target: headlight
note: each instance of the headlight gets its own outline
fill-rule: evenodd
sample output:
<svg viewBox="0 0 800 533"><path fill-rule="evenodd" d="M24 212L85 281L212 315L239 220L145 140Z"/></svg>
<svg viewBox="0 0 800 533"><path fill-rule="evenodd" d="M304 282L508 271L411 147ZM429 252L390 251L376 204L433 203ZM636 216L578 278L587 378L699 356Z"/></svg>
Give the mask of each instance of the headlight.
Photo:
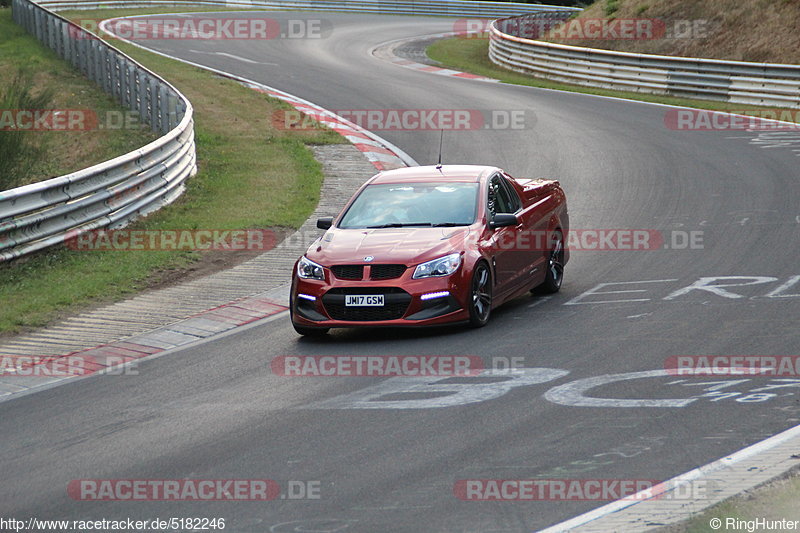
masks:
<svg viewBox="0 0 800 533"><path fill-rule="evenodd" d="M324 271L322 266L313 262L304 256L299 261L297 267L297 274L300 278L307 279L324 280Z"/></svg>
<svg viewBox="0 0 800 533"><path fill-rule="evenodd" d="M437 259L423 263L417 266L412 277L416 279L428 277L437 277L450 275L457 270L461 263L461 257L460 253L454 253Z"/></svg>

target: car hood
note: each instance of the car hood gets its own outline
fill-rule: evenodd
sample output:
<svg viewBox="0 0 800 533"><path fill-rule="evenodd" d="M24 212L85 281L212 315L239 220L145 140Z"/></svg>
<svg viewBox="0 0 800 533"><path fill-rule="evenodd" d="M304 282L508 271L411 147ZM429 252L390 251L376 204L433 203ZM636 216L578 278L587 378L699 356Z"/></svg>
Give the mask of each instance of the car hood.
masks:
<svg viewBox="0 0 800 533"><path fill-rule="evenodd" d="M462 251L471 232L470 227L418 228L345 229L332 228L310 246L306 254L309 259L325 266L336 264L360 264L366 262L365 257L372 256L376 264L384 263L414 265L456 251Z"/></svg>

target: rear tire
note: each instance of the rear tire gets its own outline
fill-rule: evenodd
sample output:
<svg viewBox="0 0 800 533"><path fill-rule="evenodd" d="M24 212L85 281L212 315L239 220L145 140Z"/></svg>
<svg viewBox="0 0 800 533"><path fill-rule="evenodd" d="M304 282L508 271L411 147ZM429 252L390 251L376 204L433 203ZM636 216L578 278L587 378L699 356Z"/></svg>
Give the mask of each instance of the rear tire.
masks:
<svg viewBox="0 0 800 533"><path fill-rule="evenodd" d="M564 258L565 254L563 236L561 230L557 230L553 233L552 242L553 242L548 259L547 270L545 279L542 283L531 291L539 294L551 294L559 291L563 281L564 269Z"/></svg>
<svg viewBox="0 0 800 533"><path fill-rule="evenodd" d="M492 282L490 269L486 263L481 260L476 266L473 272L470 289L469 304L469 325L473 328L477 328L485 326L488 322L491 314L492 298Z"/></svg>

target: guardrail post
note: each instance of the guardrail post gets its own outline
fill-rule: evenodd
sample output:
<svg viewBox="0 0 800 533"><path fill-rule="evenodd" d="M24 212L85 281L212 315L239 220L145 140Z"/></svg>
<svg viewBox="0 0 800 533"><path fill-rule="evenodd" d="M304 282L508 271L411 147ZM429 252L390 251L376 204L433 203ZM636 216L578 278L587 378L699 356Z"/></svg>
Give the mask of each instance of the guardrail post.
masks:
<svg viewBox="0 0 800 533"><path fill-rule="evenodd" d="M103 85L105 92L113 97L114 96L113 77L113 65L112 56L113 54L108 47L103 46L100 48L102 51L102 59L104 84Z"/></svg>
<svg viewBox="0 0 800 533"><path fill-rule="evenodd" d="M66 58L74 68L77 67L76 54L75 39L73 27L70 25L65 25L63 37L64 39L64 44L67 56Z"/></svg>
<svg viewBox="0 0 800 533"><path fill-rule="evenodd" d="M157 80L151 78L148 80L149 106L149 125L155 130L159 130L158 117L159 112L158 99L158 85Z"/></svg>
<svg viewBox="0 0 800 533"><path fill-rule="evenodd" d="M78 62L80 66L80 69L84 76L88 78L92 78L89 71L89 63L88 58L90 51L89 39L84 36L77 41L78 55Z"/></svg>
<svg viewBox="0 0 800 533"><path fill-rule="evenodd" d="M184 116L186 111L186 107L184 102L178 98L176 106L176 121L178 121L182 120Z"/></svg>
<svg viewBox="0 0 800 533"><path fill-rule="evenodd" d="M119 56L110 51L111 57L110 56L111 63L110 67L111 73L110 79L111 87L111 94L119 104L122 102L122 86L123 82L121 72Z"/></svg>
<svg viewBox="0 0 800 533"><path fill-rule="evenodd" d="M137 79L136 91L137 97L137 107L141 120L147 123L148 121L148 106L147 83L147 75L143 72L139 72Z"/></svg>
<svg viewBox="0 0 800 533"><path fill-rule="evenodd" d="M40 10L34 6L33 8L33 16L34 20L33 31L38 40L44 42L43 34L42 29L42 24L41 20L42 16Z"/></svg>
<svg viewBox="0 0 800 533"><path fill-rule="evenodd" d="M123 58L121 76L124 80L124 87L125 89L122 93L123 96L122 101L122 105L127 109L132 109L132 95L133 87L135 83L135 79L132 75L133 69L128 60Z"/></svg>
<svg viewBox="0 0 800 533"><path fill-rule="evenodd" d="M161 131L166 134L171 129L170 112L170 104L166 85L160 84L159 87L160 115L160 121Z"/></svg>
<svg viewBox="0 0 800 533"><path fill-rule="evenodd" d="M47 16L45 19L47 31L49 46L54 51L58 54L57 29L57 21L53 20Z"/></svg>
<svg viewBox="0 0 800 533"><path fill-rule="evenodd" d="M100 69L100 57L99 44L94 38L90 42L89 69L90 73L90 77L97 85L102 87Z"/></svg>

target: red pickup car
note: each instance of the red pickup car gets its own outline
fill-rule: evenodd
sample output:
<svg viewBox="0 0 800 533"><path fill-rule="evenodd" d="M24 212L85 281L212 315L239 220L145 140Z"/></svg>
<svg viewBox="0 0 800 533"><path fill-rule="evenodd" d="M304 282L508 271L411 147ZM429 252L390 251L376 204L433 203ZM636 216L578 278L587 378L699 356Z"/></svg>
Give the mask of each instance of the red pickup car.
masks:
<svg viewBox="0 0 800 533"><path fill-rule="evenodd" d="M327 230L295 264L290 295L291 320L298 333L305 335L323 334L336 327L395 326L424 326L463 322L478 328L488 322L492 309L527 292L554 292L560 289L569 252L564 241L570 227L565 195L557 180L515 179L497 167L469 165L438 165L406 168L381 172L366 182L349 201L338 216L318 219L317 227Z"/></svg>

